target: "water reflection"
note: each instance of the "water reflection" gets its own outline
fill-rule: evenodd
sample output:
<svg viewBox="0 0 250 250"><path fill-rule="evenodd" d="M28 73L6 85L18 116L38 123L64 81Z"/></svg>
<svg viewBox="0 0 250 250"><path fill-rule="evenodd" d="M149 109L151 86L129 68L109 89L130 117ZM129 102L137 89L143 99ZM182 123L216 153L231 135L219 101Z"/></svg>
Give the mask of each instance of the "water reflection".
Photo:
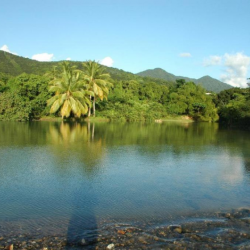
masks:
<svg viewBox="0 0 250 250"><path fill-rule="evenodd" d="M52 150L53 154L63 163L70 157L76 157L79 163L78 167L84 176L88 176L88 178L92 178L92 176L96 176L101 162L105 159L104 145L101 138L95 140L95 124L91 124L67 123L63 122L60 124L51 124L50 126L47 140L53 145ZM84 246L88 245L88 249L95 249L95 246L97 234L97 225L95 211L95 207L97 203L97 198L90 182L88 191L81 181L78 184L72 192L71 197L71 214L67 231L67 244L66 249L70 249L75 245L80 245Z"/></svg>
<svg viewBox="0 0 250 250"><path fill-rule="evenodd" d="M67 244L66 249L71 249L73 245L88 246L88 249L95 249L95 245L97 241L98 229L95 212L95 207L97 203L97 199L91 191L91 195L87 192L83 192L84 186L81 186L73 192L72 197L72 213L70 218L68 227L67 232Z"/></svg>
<svg viewBox="0 0 250 250"><path fill-rule="evenodd" d="M68 162L70 158L77 158L79 163L78 166L81 172L86 175L96 175L103 161L105 161L105 144L102 138L95 138L95 124L86 123L82 124L76 123L67 123L63 122L60 124L50 124L49 128L49 132L47 135L47 141L52 144L51 151L62 163L67 162ZM61 167L65 165L62 164Z"/></svg>
<svg viewBox="0 0 250 250"><path fill-rule="evenodd" d="M13 220L21 218L47 218L67 221L67 238L68 244L85 239L90 240L94 246L100 218L144 218L179 214L210 209L230 208L249 204L250 138L249 132L220 130L217 124L201 123L197 124L155 123L63 123L37 122L35 123L0 123L0 175L1 179L0 194L1 199L0 208L0 221L4 219Z"/></svg>

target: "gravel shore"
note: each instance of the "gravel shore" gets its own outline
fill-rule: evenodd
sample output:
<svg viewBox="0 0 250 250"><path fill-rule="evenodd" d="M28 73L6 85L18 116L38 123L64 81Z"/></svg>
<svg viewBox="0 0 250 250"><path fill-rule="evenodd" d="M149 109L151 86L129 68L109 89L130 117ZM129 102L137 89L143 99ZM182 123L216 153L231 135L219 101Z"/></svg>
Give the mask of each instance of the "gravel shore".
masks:
<svg viewBox="0 0 250 250"><path fill-rule="evenodd" d="M98 226L98 229L88 230L70 238L64 234L60 233L51 235L44 235L40 232L17 234L13 228L4 232L2 225L0 228L0 249L6 249L13 250L17 249L26 250L39 249L43 250L62 249L151 249L250 249L250 209L246 208L231 210L233 211L205 214L201 218L198 214L185 218L177 218L171 223L164 221L149 221L145 222L135 221L129 223L109 221L103 221L102 225Z"/></svg>

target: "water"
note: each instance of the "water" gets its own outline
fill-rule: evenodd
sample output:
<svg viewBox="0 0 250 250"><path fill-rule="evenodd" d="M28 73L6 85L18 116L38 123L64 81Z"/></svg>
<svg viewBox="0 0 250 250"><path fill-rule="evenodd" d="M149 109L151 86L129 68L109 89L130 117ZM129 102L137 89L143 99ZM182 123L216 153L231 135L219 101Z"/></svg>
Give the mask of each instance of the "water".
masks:
<svg viewBox="0 0 250 250"><path fill-rule="evenodd" d="M108 123L84 124L52 122L14 123L0 122L0 231L16 230L20 233L60 234L69 236L82 233L88 229L98 229L102 223L118 222L129 223L133 221L172 221L173 219L211 212L225 211L233 208L250 207L250 132L234 131L219 129L218 124L202 123L198 124L186 123L156 123L148 124Z"/></svg>

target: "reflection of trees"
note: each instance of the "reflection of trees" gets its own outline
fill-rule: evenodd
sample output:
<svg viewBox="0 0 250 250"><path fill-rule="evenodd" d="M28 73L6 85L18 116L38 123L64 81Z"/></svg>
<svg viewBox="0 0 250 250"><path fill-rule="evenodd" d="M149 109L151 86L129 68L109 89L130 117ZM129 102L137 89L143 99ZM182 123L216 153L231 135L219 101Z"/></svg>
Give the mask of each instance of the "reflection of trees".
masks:
<svg viewBox="0 0 250 250"><path fill-rule="evenodd" d="M250 156L249 156L245 158L245 162L243 163L245 163L245 167L246 171L250 174Z"/></svg>
<svg viewBox="0 0 250 250"><path fill-rule="evenodd" d="M183 153L191 151L200 151L204 149L204 146L210 145L216 143L217 140L218 124L201 123L197 124L189 123L181 123L168 122L160 124L156 123L124 123L116 124L118 123L110 124L96 124L96 131L95 135L104 139L107 145L111 146L134 145L143 146L144 151L155 154L160 149L156 146L166 145L167 146L177 153Z"/></svg>
<svg viewBox="0 0 250 250"><path fill-rule="evenodd" d="M52 149L53 154L56 155L58 160L62 162L61 167L65 166L64 162L70 162L68 163L74 166L73 162L84 172L91 175L92 173L96 171L101 162L104 158L104 151L103 142L102 138L95 138L95 124L68 123L62 122L61 124L55 123L50 125L49 130L48 137L48 141L52 143L53 146ZM72 164L71 163L70 159L72 159Z"/></svg>
<svg viewBox="0 0 250 250"><path fill-rule="evenodd" d="M61 164L61 168L69 168L65 162L73 168L76 167L72 164L77 162L77 168L89 174L98 169L105 156L106 144L109 149L119 146L136 146L136 149L148 154L156 154L160 151L165 150L171 150L175 155L184 154L191 152L203 152L207 150L207 146L215 146L227 151L232 155L244 155L245 169L250 172L250 155L249 151L250 145L250 135L248 131L227 130L219 129L217 123L176 123L172 122L154 123L75 123L41 122L22 123L6 122L0 122L0 147L18 147L43 146L51 145L50 149L52 153Z"/></svg>
<svg viewBox="0 0 250 250"><path fill-rule="evenodd" d="M38 122L23 123L19 122L1 122L0 125L0 146L12 146L10 147L16 146L20 147L37 145L45 145L46 143L46 134L48 130L48 123Z"/></svg>

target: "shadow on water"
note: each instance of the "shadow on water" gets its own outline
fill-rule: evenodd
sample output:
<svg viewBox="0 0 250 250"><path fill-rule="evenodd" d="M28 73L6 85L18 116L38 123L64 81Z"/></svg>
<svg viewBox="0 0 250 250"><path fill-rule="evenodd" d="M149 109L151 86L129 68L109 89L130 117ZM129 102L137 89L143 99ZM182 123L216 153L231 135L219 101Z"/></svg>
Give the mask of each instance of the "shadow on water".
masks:
<svg viewBox="0 0 250 250"><path fill-rule="evenodd" d="M97 237L98 229L95 212L95 209L97 202L96 196L91 182L86 189L86 183L80 182L78 188L73 191L72 198L72 213L71 217L69 221L67 233L67 244L65 249L76 249L80 248L89 249L94 249L97 241ZM81 128L86 127L86 131L83 135L83 137L87 138L87 145L88 151L95 145L94 139L95 128L95 124L90 125L88 122L87 126L79 126ZM96 166L93 161L88 158L83 157L82 161L86 164L83 168L85 169L85 176L86 174L90 179ZM92 160L93 154L89 152L89 155L92 155ZM74 132L74 128L70 133Z"/></svg>
<svg viewBox="0 0 250 250"><path fill-rule="evenodd" d="M93 179L98 172L99 160L103 158L102 150L99 148L102 146L102 142L95 139L95 124L80 124L63 123L59 124L53 124L50 128L49 138L51 143L56 146L53 152L60 160L60 171L65 172L69 171L68 164L64 165L63 163L71 157L70 168L73 172L77 170L78 176L73 184L74 188L72 192L70 200L71 204L71 214L68 225L67 232L67 244L64 249L94 249L97 241L97 235L98 229L95 212L97 204L97 200L92 183Z"/></svg>
<svg viewBox="0 0 250 250"><path fill-rule="evenodd" d="M81 187L77 190L76 190L72 196L72 201L73 209L71 217L69 223L67 233L67 244L65 249L76 249L80 248L89 249L95 249L96 241L97 243L97 238L98 228L95 214L96 198L93 192L85 192L81 189L84 187Z"/></svg>

